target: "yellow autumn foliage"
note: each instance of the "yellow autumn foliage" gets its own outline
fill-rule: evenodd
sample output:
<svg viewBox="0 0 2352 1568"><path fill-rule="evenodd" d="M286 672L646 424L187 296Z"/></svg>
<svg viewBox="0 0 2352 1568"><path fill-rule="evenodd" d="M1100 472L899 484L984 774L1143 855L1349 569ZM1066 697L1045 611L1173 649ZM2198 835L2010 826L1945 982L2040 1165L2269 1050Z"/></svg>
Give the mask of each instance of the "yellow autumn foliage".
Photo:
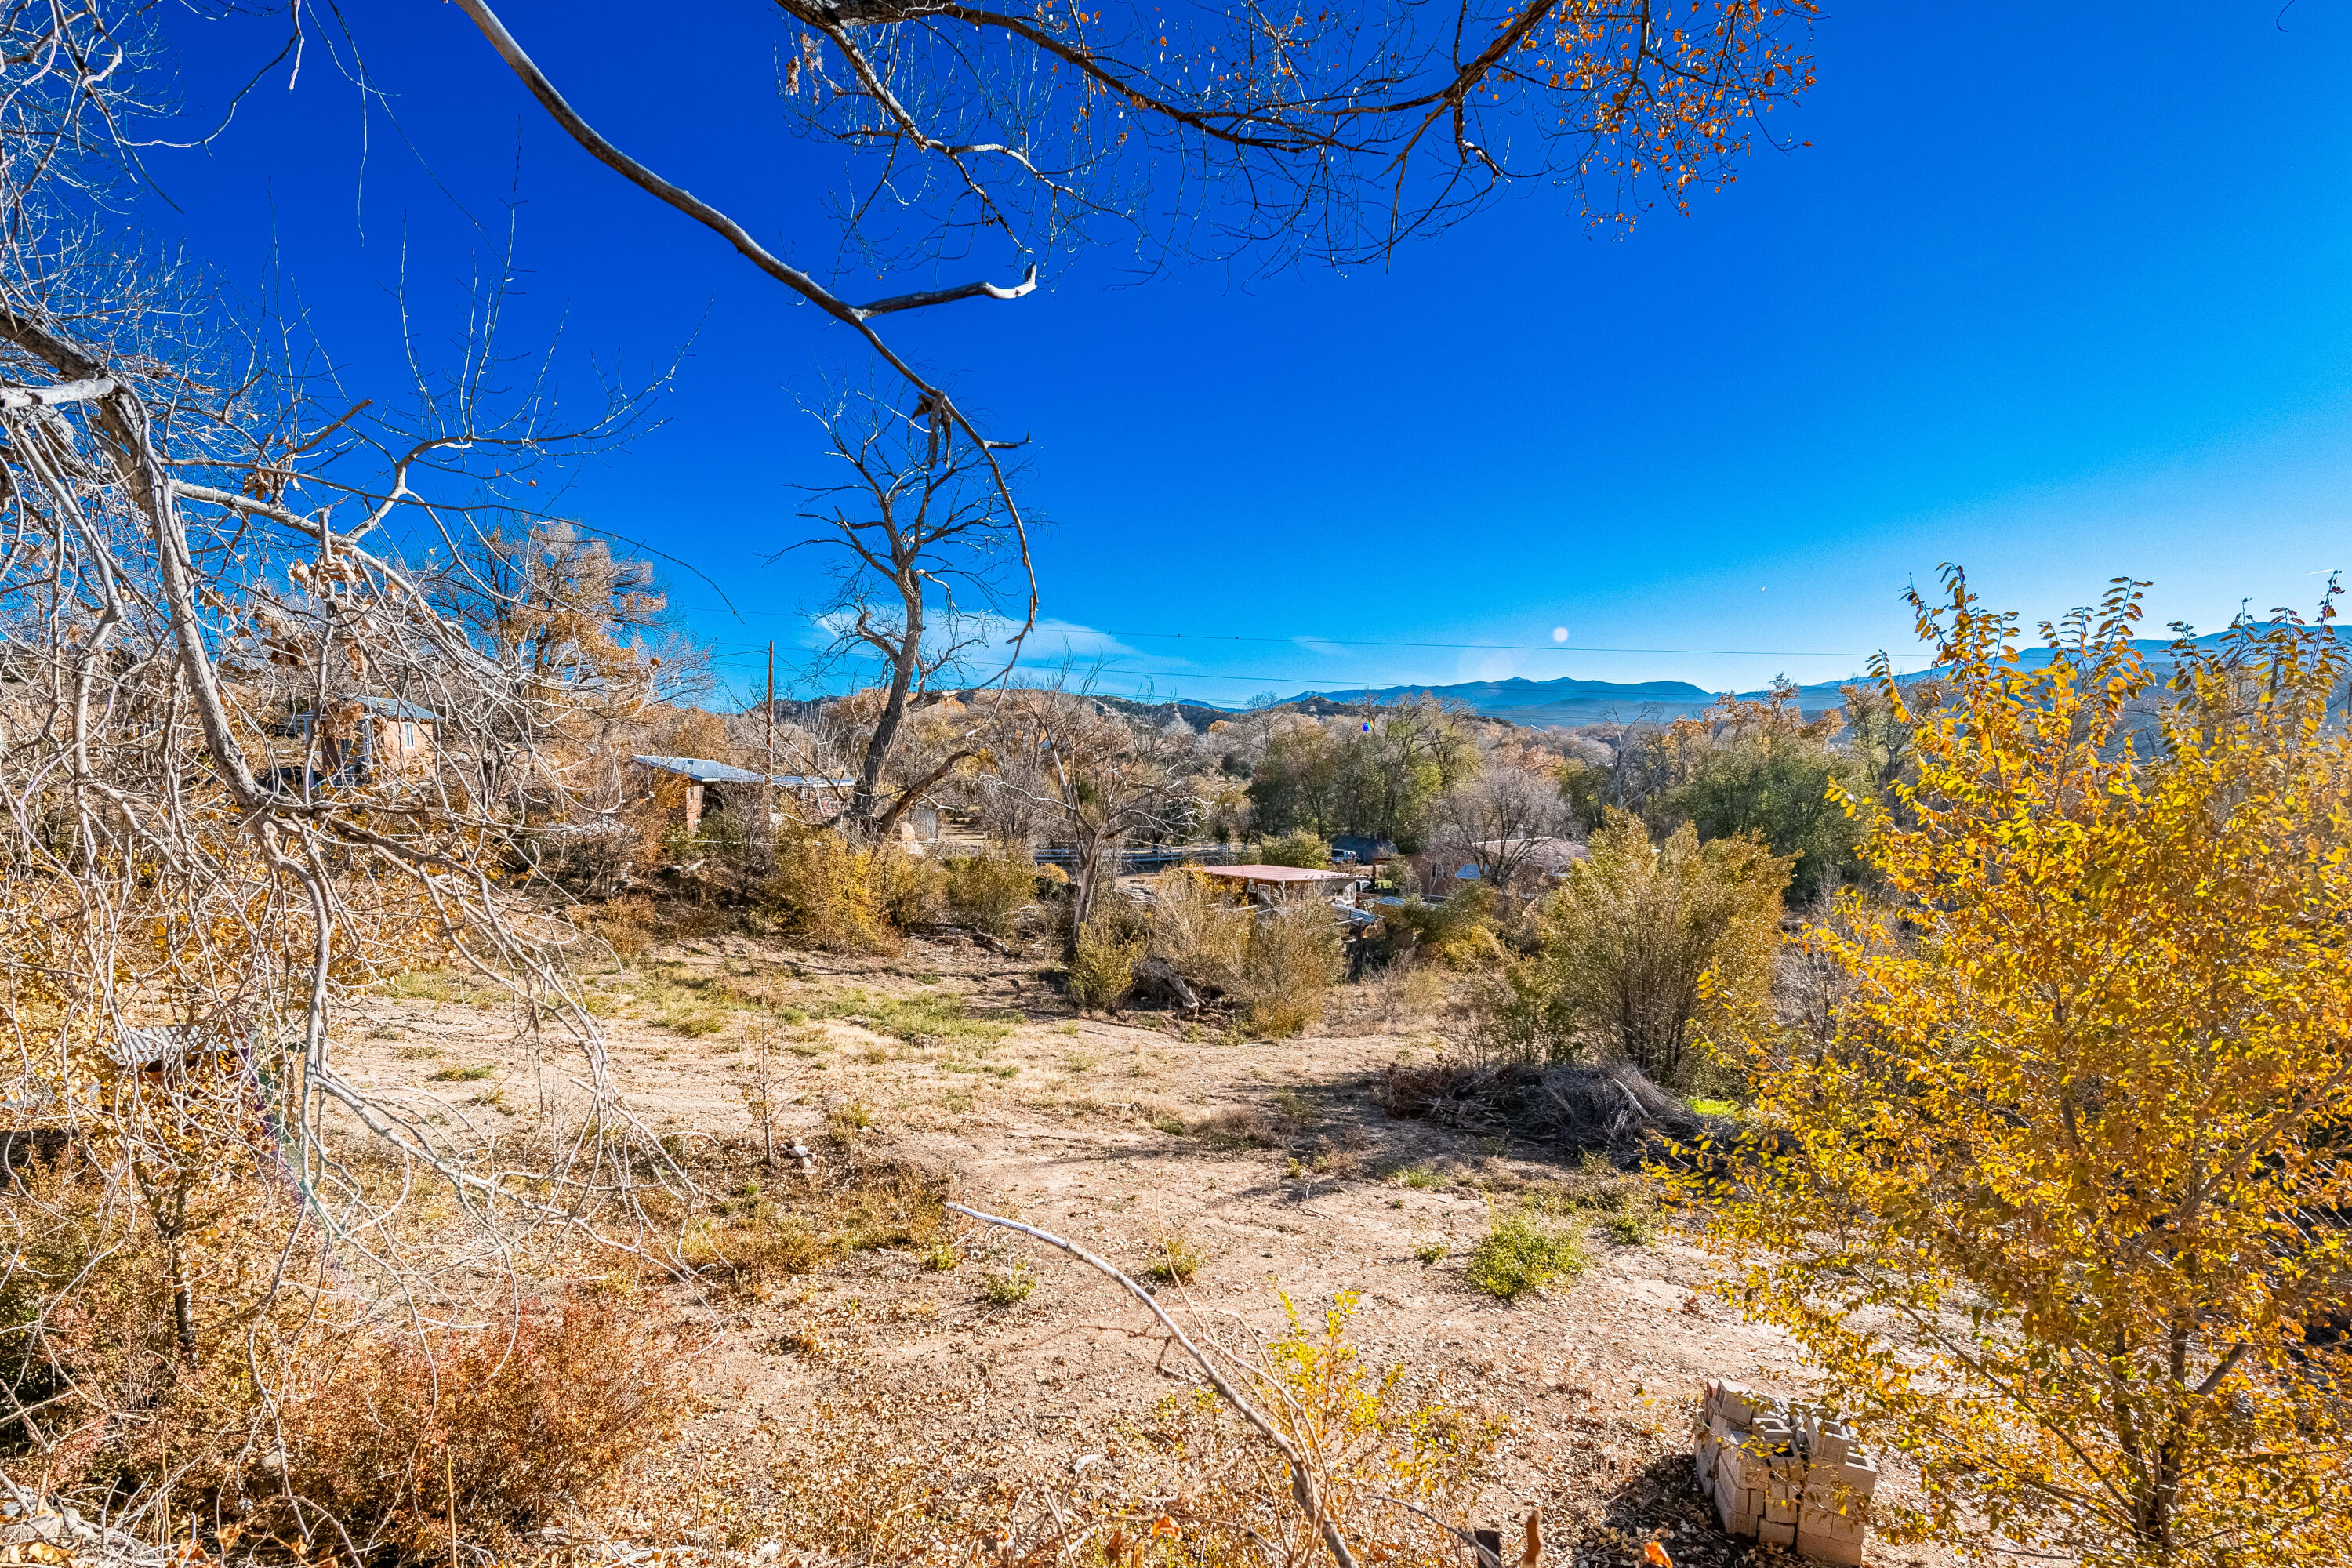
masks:
<svg viewBox="0 0 2352 1568"><path fill-rule="evenodd" d="M2352 1439L2347 1401L2352 1288L2352 747L2326 710L2347 666L2326 623L2239 628L2218 647L2177 647L2166 689L2132 644L2140 584L2119 582L2101 608L2043 629L2047 663L2019 656L2014 617L1987 613L1955 571L1945 603L1915 602L1922 633L1952 672L1937 710L1917 715L1918 779L1865 843L1892 907L1848 907L1796 936L1790 971L1817 977L1815 1016L1751 1038L1757 1115L1779 1152L1716 1178L1713 1244L1735 1265L1726 1288L1752 1318L1786 1327L1823 1371L1824 1393L1921 1470L1923 1500L1880 1512L1882 1535L1949 1541L1983 1556L2002 1543L2097 1565L2352 1563Z"/></svg>

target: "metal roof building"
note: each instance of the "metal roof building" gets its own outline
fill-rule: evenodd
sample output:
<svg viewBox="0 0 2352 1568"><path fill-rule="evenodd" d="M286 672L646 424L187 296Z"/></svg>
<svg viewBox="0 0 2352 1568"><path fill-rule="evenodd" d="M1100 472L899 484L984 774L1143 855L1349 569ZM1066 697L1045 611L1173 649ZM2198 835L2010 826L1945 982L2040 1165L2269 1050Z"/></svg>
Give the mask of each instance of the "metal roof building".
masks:
<svg viewBox="0 0 2352 1568"><path fill-rule="evenodd" d="M636 754L632 760L639 764L689 779L696 784L771 784L777 787L803 791L824 788L849 788L855 786L856 779L795 774L764 775L757 772L707 759Z"/></svg>

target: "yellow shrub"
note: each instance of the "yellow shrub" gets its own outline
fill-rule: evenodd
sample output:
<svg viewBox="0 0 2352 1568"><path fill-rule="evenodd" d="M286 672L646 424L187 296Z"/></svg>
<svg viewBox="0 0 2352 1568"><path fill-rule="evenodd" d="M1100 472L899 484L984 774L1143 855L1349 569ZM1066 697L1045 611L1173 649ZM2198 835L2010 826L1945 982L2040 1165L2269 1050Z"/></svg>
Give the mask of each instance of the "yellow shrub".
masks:
<svg viewBox="0 0 2352 1568"><path fill-rule="evenodd" d="M903 932L937 922L943 907L948 877L939 864L909 854L894 843L864 847L835 832L802 828L779 837L776 870L761 888L761 903L793 936L816 949L849 952L895 952Z"/></svg>
<svg viewBox="0 0 2352 1568"><path fill-rule="evenodd" d="M1034 900L1040 869L1027 856L1005 847L983 856L953 858L945 864L944 896L948 910L958 920L978 931L999 936L1008 934L1020 910Z"/></svg>
<svg viewBox="0 0 2352 1568"><path fill-rule="evenodd" d="M936 923L942 910L946 873L935 861L909 855L893 844L884 844L866 853L867 872L877 907L884 920L899 933Z"/></svg>
<svg viewBox="0 0 2352 1568"><path fill-rule="evenodd" d="M1114 1005L1133 988L1135 964L1145 955L1144 943L1092 922L1078 931L1069 972L1069 995L1081 1010Z"/></svg>

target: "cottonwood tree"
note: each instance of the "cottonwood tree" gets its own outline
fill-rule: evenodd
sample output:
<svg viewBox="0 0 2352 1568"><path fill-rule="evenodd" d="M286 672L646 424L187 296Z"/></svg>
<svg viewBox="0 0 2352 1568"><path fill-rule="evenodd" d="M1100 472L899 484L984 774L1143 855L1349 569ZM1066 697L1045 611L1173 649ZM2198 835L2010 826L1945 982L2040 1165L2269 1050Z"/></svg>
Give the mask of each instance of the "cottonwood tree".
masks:
<svg viewBox="0 0 2352 1568"><path fill-rule="evenodd" d="M1751 1031L1758 1117L1781 1152L1725 1176L1713 1244L1738 1261L1729 1293L1752 1317L1787 1328L1822 1371L1822 1394L1919 1466L1923 1500L1881 1507L1882 1533L2102 1564L2325 1564L2352 1562L2352 1430L2343 1401L2352 1309L2352 957L2342 914L2352 900L2352 744L2328 714L2347 661L2328 621L2239 627L2221 647L2175 647L2178 671L2151 739L2133 733L2156 681L2134 642L2141 584L2120 581L2100 608L2042 628L2047 663L2021 658L2014 617L1988 611L1955 570L1940 605L1913 595L1920 633L1948 673L1937 709L1916 709L1910 689L1882 679L1885 704L1910 736L1913 773L1863 847L1893 903L1882 915L1855 893L1790 941L1811 999L1792 1029Z"/></svg>
<svg viewBox="0 0 2352 1568"><path fill-rule="evenodd" d="M1566 815L1555 775L1521 766L1493 766L1445 793L1435 804L1434 816L1439 837L1470 858L1484 880L1500 889L1518 884L1531 866L1542 866L1548 842L1556 835Z"/></svg>
<svg viewBox="0 0 2352 1568"><path fill-rule="evenodd" d="M1726 695L1701 718L1675 721L1661 741L1679 781L1658 798L1655 809L1663 818L1690 820L1706 838L1749 834L1793 861L1791 888L1801 898L1818 898L1853 873L1853 850L1861 831L1860 813L1848 810L1847 799L1870 804L1877 797L1864 783L1870 765L1862 754L1833 743L1844 723L1838 710L1805 716L1793 684L1782 677L1760 700ZM1899 754L1887 764L1900 771ZM1868 739L1885 737L1881 726Z"/></svg>
<svg viewBox="0 0 2352 1568"><path fill-rule="evenodd" d="M291 1361L324 1335L371 1336L492 1302L524 1237L544 1226L661 1250L631 1192L676 1168L617 1103L595 1026L554 962L567 933L501 887L520 824L480 786L479 758L557 731L563 707L446 616L396 541L543 522L525 497L536 463L603 448L625 433L634 407L603 401L585 420L563 420L547 383L500 360L494 335L472 340L461 365L396 408L350 396L293 359L297 321L243 337L211 289L126 247L95 201L156 83L116 18L80 6L0 10L0 1029L15 1129L74 1139L79 1197L7 1205L11 1438L57 1464L112 1464L115 1480L169 1473L141 1444L171 1440L156 1396L200 1363L226 1361L253 1397L198 1415L268 1426ZM464 1108L378 1087L351 1069L338 1026L353 994L409 968L448 962L516 988L519 1022L554 1071L529 1178L485 1159L492 1136ZM330 769L320 752L326 707L354 691L391 694L431 710L441 750L431 763ZM457 1211L432 1267L407 1251L401 1207L421 1174L445 1184ZM89 1246L112 1269L157 1247L169 1330L142 1339L156 1281L36 1264L54 1245ZM110 1507L152 1508L159 1494L114 1491ZM501 299L493 288L475 321L494 334Z"/></svg>

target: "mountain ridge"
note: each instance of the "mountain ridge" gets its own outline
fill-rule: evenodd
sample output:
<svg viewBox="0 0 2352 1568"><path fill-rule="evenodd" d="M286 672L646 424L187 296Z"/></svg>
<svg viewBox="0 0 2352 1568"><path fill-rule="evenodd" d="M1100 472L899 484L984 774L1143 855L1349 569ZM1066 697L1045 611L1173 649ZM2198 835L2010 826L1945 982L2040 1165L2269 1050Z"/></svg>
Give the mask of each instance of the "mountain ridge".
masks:
<svg viewBox="0 0 2352 1568"><path fill-rule="evenodd" d="M1395 702L1423 695L1459 700L1479 716L1534 727L1613 722L1657 722L1700 715L1726 695L1681 680L1616 682L1564 677L1541 681L1517 676L1509 679L1301 691L1285 704ZM1794 689L1800 710L1810 715L1843 706L1843 688L1873 679L1864 671L1843 679L1798 686ZM2134 646L2159 673L2169 667L2166 655L2179 638L2135 638ZM2019 647L2020 662L2029 668L2046 663L2051 651L2046 645ZM2210 647L2229 637L2236 627L2190 637L2193 646ZM1906 682L1936 677L1941 669L1933 668L1896 677ZM1760 689L1735 694L1748 700L1763 698L1769 692ZM2278 623L2257 623L2247 628L2259 636Z"/></svg>

